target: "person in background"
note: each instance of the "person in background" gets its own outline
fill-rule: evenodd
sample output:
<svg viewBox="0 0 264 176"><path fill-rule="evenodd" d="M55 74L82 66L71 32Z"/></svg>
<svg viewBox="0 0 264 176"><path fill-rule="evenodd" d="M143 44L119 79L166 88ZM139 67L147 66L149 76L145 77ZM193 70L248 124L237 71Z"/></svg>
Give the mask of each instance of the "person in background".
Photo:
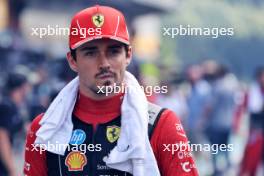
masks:
<svg viewBox="0 0 264 176"><path fill-rule="evenodd" d="M28 83L26 77L20 74L12 73L8 75L5 88L6 93L2 100L0 104L0 176L17 176L14 161L12 150L12 144L14 139L14 135L20 131L23 127L23 120L20 113L20 107L24 105L26 96L29 90L28 87Z"/></svg>
<svg viewBox="0 0 264 176"><path fill-rule="evenodd" d="M215 80L212 85L212 96L208 116L206 120L206 134L211 144L212 145L216 145L220 146L223 145L227 146L229 145L228 141L231 133L234 130L232 129L236 110L238 105L236 101L236 98L238 91L239 86L238 81L234 74L229 72L226 66L220 64L217 69L215 76ZM214 170L214 175L216 176L224 174L224 169L220 169L217 163L218 156L222 154L225 156L225 161L226 165L225 170L229 169L231 165L228 154L228 151L223 151L212 155Z"/></svg>
<svg viewBox="0 0 264 176"><path fill-rule="evenodd" d="M248 93L247 98L247 105L249 113L250 119L250 129L248 141L244 152L244 156L241 163L240 174L238 175L242 176L247 175L251 176L255 176L258 168L258 167L262 161L263 165L264 151L264 96L264 67L261 67L257 69L255 78L256 80L251 86Z"/></svg>
<svg viewBox="0 0 264 176"><path fill-rule="evenodd" d="M195 64L197 65L192 65L187 68L186 75L190 85L190 90L187 96L188 114L187 120L187 124L188 128L187 127L188 134L190 138L191 143L195 143L197 144L203 141L204 136L203 131L202 121L204 120L208 113L207 114L209 104L211 88L207 81L206 82L203 78L203 69L201 65Z"/></svg>

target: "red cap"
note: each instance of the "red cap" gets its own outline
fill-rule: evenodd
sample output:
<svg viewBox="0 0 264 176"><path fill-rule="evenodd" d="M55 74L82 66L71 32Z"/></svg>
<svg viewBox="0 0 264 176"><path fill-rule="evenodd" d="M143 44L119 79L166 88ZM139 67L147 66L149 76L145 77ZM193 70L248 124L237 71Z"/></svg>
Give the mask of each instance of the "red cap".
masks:
<svg viewBox="0 0 264 176"><path fill-rule="evenodd" d="M129 44L129 36L124 16L121 12L111 7L97 5L92 7L85 9L77 13L73 18L71 22L69 41L69 46L71 49L75 49L85 43L96 39L107 38L113 39L126 44Z"/></svg>

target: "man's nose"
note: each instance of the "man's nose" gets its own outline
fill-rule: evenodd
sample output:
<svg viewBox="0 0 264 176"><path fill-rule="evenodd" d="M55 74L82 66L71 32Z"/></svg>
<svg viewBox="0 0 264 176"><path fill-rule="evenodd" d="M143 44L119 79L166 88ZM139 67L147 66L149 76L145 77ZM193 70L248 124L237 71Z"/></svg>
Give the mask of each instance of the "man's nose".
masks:
<svg viewBox="0 0 264 176"><path fill-rule="evenodd" d="M110 68L110 64L108 58L104 55L106 54L100 54L100 56L98 58L98 65L99 69L103 69L108 68L109 69Z"/></svg>

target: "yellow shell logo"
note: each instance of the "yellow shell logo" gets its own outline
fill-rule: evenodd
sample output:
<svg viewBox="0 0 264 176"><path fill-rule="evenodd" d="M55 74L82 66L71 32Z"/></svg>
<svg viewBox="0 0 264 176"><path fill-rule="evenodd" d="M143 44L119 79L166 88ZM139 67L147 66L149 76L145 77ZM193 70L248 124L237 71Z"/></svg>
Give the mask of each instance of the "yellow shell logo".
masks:
<svg viewBox="0 0 264 176"><path fill-rule="evenodd" d="M104 16L101 14L96 14L92 16L92 20L93 24L97 27L101 27L104 23Z"/></svg>
<svg viewBox="0 0 264 176"><path fill-rule="evenodd" d="M115 142L119 137L120 133L120 127L116 126L107 126L106 134L107 138L107 140L111 143Z"/></svg>
<svg viewBox="0 0 264 176"><path fill-rule="evenodd" d="M65 165L67 166L69 171L83 171L83 167L87 164L87 159L85 155L78 151L73 151L71 152L67 155L67 156L65 160Z"/></svg>

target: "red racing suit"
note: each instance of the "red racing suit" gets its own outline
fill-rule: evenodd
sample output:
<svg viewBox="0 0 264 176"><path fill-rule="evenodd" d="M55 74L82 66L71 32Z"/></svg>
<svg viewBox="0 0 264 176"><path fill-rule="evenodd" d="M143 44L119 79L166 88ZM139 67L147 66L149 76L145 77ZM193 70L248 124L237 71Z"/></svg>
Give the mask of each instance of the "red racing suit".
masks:
<svg viewBox="0 0 264 176"><path fill-rule="evenodd" d="M176 147L178 144L182 143L187 144L188 140L182 127L179 118L170 110L165 110L161 115L159 120L156 125L151 138L150 141L160 172L162 176L197 176L198 174L191 152L185 147L183 151ZM92 131L86 133L86 139L88 140L89 136L97 133L100 139L104 137L102 147L103 149L105 145L109 146L107 142L109 136L103 135L106 133L104 125L111 122L117 122L120 117L122 99L121 94L105 100L100 100L100 102L93 100L82 95L80 95L76 103L73 115L73 121L76 121L77 128L82 128L77 125L86 125L85 130L88 130L90 124ZM24 174L27 176L43 176L52 175L49 169L55 167L58 157L50 157L51 154L47 152L41 153L34 149L34 142L36 138L36 133L40 127L39 122L44 114L41 114L33 120L31 127L27 135L26 144L24 170ZM91 168L100 169L105 168L107 172L101 175L109 175L109 168L105 167L93 167L96 162L101 162L102 166L102 161L97 161L98 158L91 161L89 155L85 156L77 155L84 158L82 167L77 168L81 175L100 175L96 172L91 170ZM68 153L67 157L62 156L60 167L62 173L74 173L74 169L68 166L71 164L68 156L72 153ZM112 175L125 175L123 174L115 174ZM100 152L94 155L100 155ZM99 131L102 130L102 133L95 131ZM89 167L90 167L90 172L87 168ZM100 170L100 174L104 171ZM57 167L54 171L59 169ZM110 151L106 151L107 154ZM75 174L68 174L73 175Z"/></svg>

